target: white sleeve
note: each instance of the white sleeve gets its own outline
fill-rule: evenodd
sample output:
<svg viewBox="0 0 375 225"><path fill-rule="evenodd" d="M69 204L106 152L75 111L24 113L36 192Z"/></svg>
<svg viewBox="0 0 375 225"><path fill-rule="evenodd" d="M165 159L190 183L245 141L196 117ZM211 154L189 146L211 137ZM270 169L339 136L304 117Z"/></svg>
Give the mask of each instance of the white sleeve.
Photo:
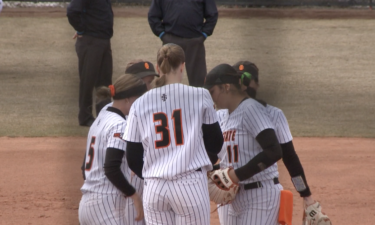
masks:
<svg viewBox="0 0 375 225"><path fill-rule="evenodd" d="M123 139L124 130L126 126L126 121L119 123L111 127L108 133L107 149L108 148L114 148L119 149L125 151L126 149L126 143Z"/></svg>
<svg viewBox="0 0 375 225"><path fill-rule="evenodd" d="M136 114L136 105L137 104L133 103L132 107L131 107L127 121L127 125L124 134L124 138L126 141L135 142L142 142L141 139L141 137L138 126L138 118Z"/></svg>
<svg viewBox="0 0 375 225"><path fill-rule="evenodd" d="M266 129L274 129L274 127L271 122L266 112L265 107L264 107L258 103L256 104L252 104L248 106L248 109L244 114L243 122L245 127L247 131L249 131L251 135L255 138L260 132Z"/></svg>
<svg viewBox="0 0 375 225"><path fill-rule="evenodd" d="M287 120L284 114L280 109L278 112L276 125L276 135L280 144L284 144L289 142L292 141L293 138L291 133L289 127Z"/></svg>
<svg viewBox="0 0 375 225"><path fill-rule="evenodd" d="M202 119L203 124L213 124L217 122L218 120L217 116L216 111L214 108L214 104L210 94L207 90L203 90L203 105L204 109L203 116L203 121Z"/></svg>

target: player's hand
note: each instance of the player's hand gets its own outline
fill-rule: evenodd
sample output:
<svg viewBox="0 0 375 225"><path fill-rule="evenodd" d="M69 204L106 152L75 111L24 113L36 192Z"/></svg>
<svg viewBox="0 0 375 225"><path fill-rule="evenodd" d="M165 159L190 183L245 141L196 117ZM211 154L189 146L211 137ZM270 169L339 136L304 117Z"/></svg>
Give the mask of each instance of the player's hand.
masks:
<svg viewBox="0 0 375 225"><path fill-rule="evenodd" d="M78 35L76 32L73 37L72 38L72 39L81 38L82 36L83 35Z"/></svg>
<svg viewBox="0 0 375 225"><path fill-rule="evenodd" d="M229 171L228 174L230 178L231 178L233 182L238 184L239 180L235 173L235 170L233 169Z"/></svg>
<svg viewBox="0 0 375 225"><path fill-rule="evenodd" d="M136 209L137 215L135 219L135 221L139 221L143 219L144 218L144 214L142 200L138 194L137 191L136 193L129 197L133 198L131 199L133 200L135 209Z"/></svg>

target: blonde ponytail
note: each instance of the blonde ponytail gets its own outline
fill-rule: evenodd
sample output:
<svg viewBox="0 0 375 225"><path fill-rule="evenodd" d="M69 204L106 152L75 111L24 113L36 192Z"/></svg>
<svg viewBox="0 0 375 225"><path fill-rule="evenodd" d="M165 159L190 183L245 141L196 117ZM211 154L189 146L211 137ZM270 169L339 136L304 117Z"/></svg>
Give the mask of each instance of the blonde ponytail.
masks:
<svg viewBox="0 0 375 225"><path fill-rule="evenodd" d="M157 64L160 70L161 74L160 73L160 78L155 81L156 88L165 85L167 81L167 79L165 75L178 68L181 64L185 62L185 55L183 49L179 46L175 44L169 43L164 45L159 49L159 50L157 54Z"/></svg>

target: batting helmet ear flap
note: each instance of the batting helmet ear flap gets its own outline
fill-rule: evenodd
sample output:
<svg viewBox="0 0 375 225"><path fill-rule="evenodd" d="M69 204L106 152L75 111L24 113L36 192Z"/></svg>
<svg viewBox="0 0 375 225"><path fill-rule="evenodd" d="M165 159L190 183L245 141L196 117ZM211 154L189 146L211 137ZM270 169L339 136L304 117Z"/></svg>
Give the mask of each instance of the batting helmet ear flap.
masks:
<svg viewBox="0 0 375 225"><path fill-rule="evenodd" d="M246 72L244 72L243 74L242 72L241 79L241 84L247 86L251 85L250 84L250 83L252 76L250 73Z"/></svg>

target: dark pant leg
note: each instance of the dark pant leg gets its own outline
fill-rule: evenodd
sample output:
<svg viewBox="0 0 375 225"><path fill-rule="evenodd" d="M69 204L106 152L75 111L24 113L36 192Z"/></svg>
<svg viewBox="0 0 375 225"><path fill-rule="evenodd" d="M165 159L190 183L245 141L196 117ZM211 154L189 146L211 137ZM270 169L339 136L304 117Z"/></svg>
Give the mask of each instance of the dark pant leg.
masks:
<svg viewBox="0 0 375 225"><path fill-rule="evenodd" d="M184 48L185 53L186 69L189 81L190 86L201 87L203 87L205 79L207 72L205 54L204 37L202 36L203 37L189 39L185 39L186 45L185 50Z"/></svg>
<svg viewBox="0 0 375 225"><path fill-rule="evenodd" d="M96 83L100 76L103 57L105 51L108 47L108 40L100 39L84 35L83 37L77 39L76 44L76 51L78 56L79 62L79 74L80 78L79 93L79 112L78 119L80 125L84 125L94 118L92 114L92 94Z"/></svg>
<svg viewBox="0 0 375 225"><path fill-rule="evenodd" d="M105 51L103 55L103 57L100 76L96 83L95 87L98 88L102 86L106 86L106 87L112 84L113 65L112 56L112 52L111 47L110 40L108 40L108 47ZM96 100L96 115L98 115L101 109L106 105L112 101L111 98L106 98L108 99L104 99Z"/></svg>

